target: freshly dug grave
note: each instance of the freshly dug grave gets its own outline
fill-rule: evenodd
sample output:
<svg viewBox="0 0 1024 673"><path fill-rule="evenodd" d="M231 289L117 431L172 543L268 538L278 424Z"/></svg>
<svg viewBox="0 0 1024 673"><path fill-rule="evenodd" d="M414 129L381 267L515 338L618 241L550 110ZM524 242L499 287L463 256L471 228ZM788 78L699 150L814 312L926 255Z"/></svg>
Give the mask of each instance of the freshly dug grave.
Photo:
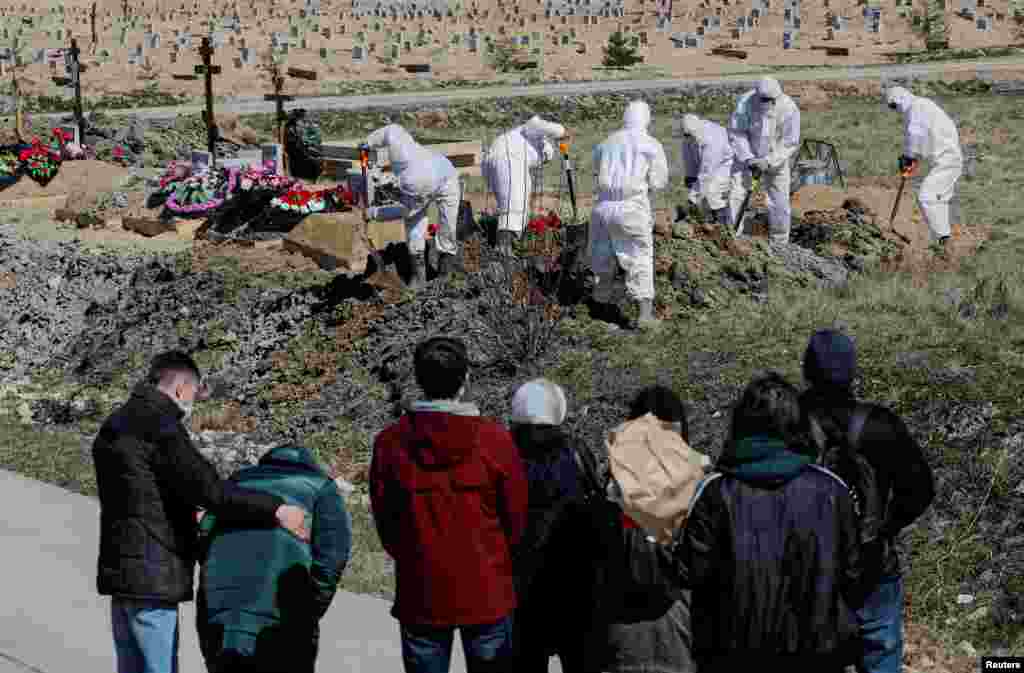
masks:
<svg viewBox="0 0 1024 673"><path fill-rule="evenodd" d="M228 259L241 273L312 272L320 272L319 266L312 260L300 254L286 251L280 241L275 241L247 245L238 243L217 243L206 241L196 241L192 250L192 272L197 273L205 272ZM332 275L325 272L324 276Z"/></svg>

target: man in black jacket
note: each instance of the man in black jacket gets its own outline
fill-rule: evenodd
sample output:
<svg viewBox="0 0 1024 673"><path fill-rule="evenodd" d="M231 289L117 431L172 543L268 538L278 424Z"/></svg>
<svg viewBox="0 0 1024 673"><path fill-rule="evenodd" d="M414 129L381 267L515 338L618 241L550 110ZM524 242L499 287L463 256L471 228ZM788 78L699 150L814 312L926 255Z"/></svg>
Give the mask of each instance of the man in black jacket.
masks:
<svg viewBox="0 0 1024 673"><path fill-rule="evenodd" d="M899 673L902 669L903 634L902 630L903 586L899 560L893 542L902 529L917 519L934 499L934 484L932 472L919 447L900 418L886 408L876 405L866 405L867 409L855 448L874 469L877 504L868 508L882 514L874 541L863 546L862 553L867 584L870 592L857 615L864 647L856 667L859 673ZM850 389L856 369L856 353L852 339L836 331L822 330L813 335L806 350L803 366L804 376L811 388L802 395L801 404L805 417L820 419L826 431L843 437L851 425L851 419L858 404Z"/></svg>
<svg viewBox="0 0 1024 673"><path fill-rule="evenodd" d="M137 385L128 401L105 421L92 447L101 511L97 588L100 595L111 595L112 625L119 673L177 673L178 628L178 603L194 600L193 579L198 548L197 510L206 509L222 518L255 525L280 525L308 541L304 509L287 504L278 496L242 488L219 478L214 467L196 450L184 425L196 399L206 395L198 368L190 357L180 352L167 352L154 359L147 379Z"/></svg>

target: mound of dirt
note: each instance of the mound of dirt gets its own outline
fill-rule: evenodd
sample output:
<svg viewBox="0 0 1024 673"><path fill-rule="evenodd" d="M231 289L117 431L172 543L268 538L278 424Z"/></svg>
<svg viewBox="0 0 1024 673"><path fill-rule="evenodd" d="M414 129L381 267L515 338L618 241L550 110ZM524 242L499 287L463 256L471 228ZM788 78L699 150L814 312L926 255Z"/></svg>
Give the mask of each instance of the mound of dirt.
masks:
<svg viewBox="0 0 1024 673"><path fill-rule="evenodd" d="M90 198L94 201L98 195L115 190L129 174L129 170L122 166L94 160L63 161L57 174L45 187L26 176L13 185L0 191L0 200L23 199L68 196L68 207L76 204L85 205Z"/></svg>
<svg viewBox="0 0 1024 673"><path fill-rule="evenodd" d="M248 245L233 243L217 243L206 241L195 241L192 253L192 271L197 273L209 270L212 261L217 258L234 260L240 272L247 273L305 272L317 272L321 269L313 260L300 254L285 251L281 241Z"/></svg>

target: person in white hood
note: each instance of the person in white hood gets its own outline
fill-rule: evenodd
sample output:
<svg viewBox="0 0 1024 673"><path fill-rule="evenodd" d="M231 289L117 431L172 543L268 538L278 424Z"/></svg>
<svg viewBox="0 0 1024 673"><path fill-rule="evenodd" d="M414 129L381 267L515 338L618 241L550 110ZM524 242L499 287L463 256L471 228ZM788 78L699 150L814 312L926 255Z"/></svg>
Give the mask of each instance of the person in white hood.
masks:
<svg viewBox="0 0 1024 673"><path fill-rule="evenodd" d="M498 216L498 248L505 255L511 254L512 241L523 233L527 220L531 194L534 187L531 172L554 157L556 150L549 139L564 137L565 129L562 125L544 120L538 116L534 116L527 122L499 136L492 144L480 167L489 189L496 196Z"/></svg>
<svg viewBox="0 0 1024 673"><path fill-rule="evenodd" d="M623 323L621 312L611 303L617 267L621 267L626 277L626 291L640 306L639 327L655 326L659 321L654 318L653 215L647 191L664 189L668 181L668 164L663 145L648 133L651 118L650 107L644 101L633 101L627 106L624 117L624 128L612 134L593 150L594 181L597 198L591 217L589 243L592 269L596 276L592 316L609 323Z"/></svg>
<svg viewBox="0 0 1024 673"><path fill-rule="evenodd" d="M734 153L726 129L720 125L687 113L682 120L682 129L684 137L681 148L683 164L686 172L685 184L691 195L692 202L712 212L716 222L722 225L731 225L732 219L729 207L729 197L734 159Z"/></svg>
<svg viewBox="0 0 1024 673"><path fill-rule="evenodd" d="M736 155L732 179L731 207L733 220L738 225L739 210L751 186L751 177L759 177L765 186L769 212L770 238L772 242L788 242L791 224L790 186L791 182L791 158L800 148L800 112L794 101L784 94L778 81L773 78L761 79L755 88L741 96L729 123L729 134Z"/></svg>
<svg viewBox="0 0 1024 673"><path fill-rule="evenodd" d="M944 245L951 235L950 216L950 202L954 195L957 182L963 172L963 159L957 127L953 120L931 99L916 96L903 87L893 87L886 93L886 101L889 107L902 113L904 118L904 140L903 153L899 160L900 173L914 174L921 159L930 161L931 169L921 185L918 195L918 202L929 227L931 239Z"/></svg>
<svg viewBox="0 0 1024 673"><path fill-rule="evenodd" d="M453 268L458 245L456 229L461 197L461 184L455 167L447 157L423 147L400 125L390 124L375 131L368 136L366 143L371 148L387 147L392 172L399 180L400 200L402 207L400 215L404 220L408 245L414 272L412 287L421 287L426 280L426 268L427 212L431 202L437 205L440 219L436 240L439 257L438 267L439 275L444 275Z"/></svg>

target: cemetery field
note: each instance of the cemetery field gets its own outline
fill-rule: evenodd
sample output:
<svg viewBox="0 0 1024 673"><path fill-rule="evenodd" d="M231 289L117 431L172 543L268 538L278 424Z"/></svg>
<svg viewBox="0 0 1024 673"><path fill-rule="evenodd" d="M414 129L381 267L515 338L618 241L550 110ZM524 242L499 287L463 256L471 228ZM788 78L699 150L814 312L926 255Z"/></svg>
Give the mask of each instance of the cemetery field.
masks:
<svg viewBox="0 0 1024 673"><path fill-rule="evenodd" d="M85 69L80 80L87 100L116 102L151 87L165 96L199 97L202 87L195 74L202 39L209 39L217 66L216 93L226 99L270 94L265 68L274 63L318 71L317 80L289 82L289 94L304 96L385 90L383 82L416 88L420 82L489 82L506 73L533 82L602 80L602 50L614 32L620 32L641 59L642 67L669 77L708 77L760 69L884 64L892 52L919 52L942 41L954 51L1003 47L1022 41L1024 7L1019 0L960 0L951 9L921 0L835 0L831 2L695 0L673 3L656 0L542 0L537 3L480 1L344 2L337 0L297 0L289 6L258 0L209 9L157 0L126 4L109 0L96 4L77 2L0 8L0 79L9 84L13 73L21 95L56 99L67 96L66 86L53 80L64 75L73 38ZM503 54L522 67L505 68Z"/></svg>
<svg viewBox="0 0 1024 673"><path fill-rule="evenodd" d="M960 183L962 233L945 259L926 247L924 224L905 195L895 227L913 242L902 247L886 227L899 179L894 178L902 138L901 119L881 104L876 83L849 83L784 86L801 97L803 137L833 142L847 166L848 187L807 185L794 196L794 245L783 254L769 252L757 223L750 239L735 241L697 223L673 223L675 206L685 203L671 118L689 110L723 123L734 100L731 95L654 97L654 135L662 141L674 167L671 189L655 198L658 311L667 321L659 334L612 335L590 319L583 304L559 306L558 319L542 347L518 351L521 329L485 306L513 306L510 289L473 270L419 294L379 291L368 282L306 268L285 272L270 264L275 254L204 242L153 243L122 231L124 245L103 256L104 242L43 249L41 239L61 227L43 212L20 212L2 222L38 241L15 242L10 229L0 229L0 303L8 302L7 316L28 312L31 292L66 292L53 301L61 315L39 314L47 338L27 333L0 365L0 466L90 495L96 492L88 448L100 422L126 395L152 350L173 345L191 347L215 387L215 398L197 405L193 426L202 450L225 472L253 459L262 447L283 441L302 441L354 489L347 499L355 527L354 555L341 587L388 597L393 590L393 572L376 536L365 500L371 435L392 420L394 399L416 393L408 378L410 345L437 329L468 335L476 362L491 363L476 374L470 395L486 413L502 418L513 386L533 376L545 374L566 387L572 408L568 423L580 442L600 454L603 432L622 420L631 393L652 382L668 382L689 402L693 446L713 457L720 449L735 395L756 371L774 367L796 382L807 336L822 327L841 323L856 339L863 371L857 389L902 414L935 468L938 492L934 506L902 539L909 608L907 663L912 671L974 672L979 654L1024 652L1021 597L1024 559L1019 536L1024 513L1024 282L1024 197L1017 187L1019 145L1024 141L1024 115L1016 96L962 95L915 83L959 119L963 144L976 146L979 159L974 177ZM588 218L592 185L591 148L619 126L626 96L508 100L486 107L469 103L439 110L324 113L318 117L325 140L358 138L389 120L419 129L424 138L489 141L533 113L559 120L570 129L582 220ZM534 206L569 217L568 197L556 161L545 168L543 193ZM478 214L490 205L480 178L466 178L467 197ZM841 203L852 196L870 213L866 220L848 217ZM27 260L54 259L47 273L36 278ZM269 139L266 117L241 120ZM75 291L103 304L87 313ZM2 258L27 261L6 271ZM484 269L489 252L477 246Z"/></svg>

